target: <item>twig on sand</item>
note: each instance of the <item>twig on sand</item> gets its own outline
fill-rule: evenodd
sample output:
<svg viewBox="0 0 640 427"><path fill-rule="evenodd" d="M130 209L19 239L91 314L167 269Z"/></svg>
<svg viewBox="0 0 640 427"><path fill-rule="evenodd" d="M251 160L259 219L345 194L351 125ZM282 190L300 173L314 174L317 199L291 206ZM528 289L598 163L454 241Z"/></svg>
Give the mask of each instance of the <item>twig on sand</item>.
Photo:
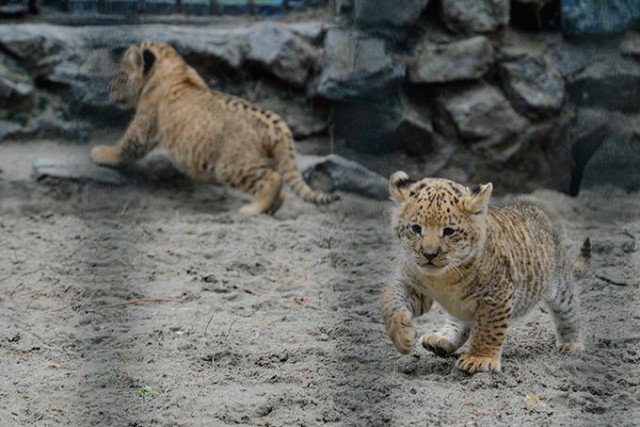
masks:
<svg viewBox="0 0 640 427"><path fill-rule="evenodd" d="M100 308L105 308L122 307L132 305L142 305L152 303L170 302L174 302L181 303L185 301L185 298L177 297L151 297L147 298L141 298L135 299L113 304L107 305Z"/></svg>

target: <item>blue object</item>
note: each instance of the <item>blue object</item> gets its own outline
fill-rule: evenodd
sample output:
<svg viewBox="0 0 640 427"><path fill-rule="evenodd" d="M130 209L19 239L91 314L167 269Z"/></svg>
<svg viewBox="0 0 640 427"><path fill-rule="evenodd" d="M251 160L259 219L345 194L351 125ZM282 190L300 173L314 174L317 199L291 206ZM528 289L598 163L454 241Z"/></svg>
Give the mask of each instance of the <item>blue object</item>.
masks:
<svg viewBox="0 0 640 427"><path fill-rule="evenodd" d="M631 29L640 29L640 0L561 0L562 27L564 32L575 34L604 34L619 33Z"/></svg>

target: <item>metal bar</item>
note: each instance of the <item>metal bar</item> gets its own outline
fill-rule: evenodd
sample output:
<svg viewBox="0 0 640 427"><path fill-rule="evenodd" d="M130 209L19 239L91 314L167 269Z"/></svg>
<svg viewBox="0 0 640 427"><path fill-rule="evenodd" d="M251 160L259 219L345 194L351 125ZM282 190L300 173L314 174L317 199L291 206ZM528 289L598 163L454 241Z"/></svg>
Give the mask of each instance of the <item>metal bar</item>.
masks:
<svg viewBox="0 0 640 427"><path fill-rule="evenodd" d="M181 0L176 0L176 13L183 13L183 1Z"/></svg>
<svg viewBox="0 0 640 427"><path fill-rule="evenodd" d="M247 7L249 15L254 15L255 11L254 6L254 0L248 0L248 4Z"/></svg>
<svg viewBox="0 0 640 427"><path fill-rule="evenodd" d="M218 0L209 0L210 6L210 14L213 15L219 15L220 13L218 2Z"/></svg>
<svg viewBox="0 0 640 427"><path fill-rule="evenodd" d="M146 8L145 0L138 0L138 13L144 13Z"/></svg>

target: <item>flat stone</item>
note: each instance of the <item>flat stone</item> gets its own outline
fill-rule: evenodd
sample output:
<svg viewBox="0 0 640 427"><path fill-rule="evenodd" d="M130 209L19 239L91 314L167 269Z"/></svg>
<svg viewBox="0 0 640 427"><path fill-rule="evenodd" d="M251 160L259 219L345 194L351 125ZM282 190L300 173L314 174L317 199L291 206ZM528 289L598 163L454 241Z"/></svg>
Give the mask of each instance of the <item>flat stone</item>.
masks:
<svg viewBox="0 0 640 427"><path fill-rule="evenodd" d="M356 162L334 154L331 154L320 159L316 163L304 168L303 175L309 183L322 178L317 175L324 175L330 179L332 189L358 194L363 196L380 200L387 200L389 196L387 179Z"/></svg>
<svg viewBox="0 0 640 427"><path fill-rule="evenodd" d="M442 16L445 26L450 30L457 33L486 33L496 31L506 26L509 22L510 5L509 0L442 0Z"/></svg>
<svg viewBox="0 0 640 427"><path fill-rule="evenodd" d="M68 180L93 181L108 184L114 184L119 185L128 182L127 178L116 170L94 165L88 162L62 162L50 159L41 158L33 159L33 178L37 181L49 177Z"/></svg>
<svg viewBox="0 0 640 427"><path fill-rule="evenodd" d="M423 43L419 48L408 70L409 81L413 83L440 83L464 80L477 80L488 72L494 61L494 50L487 38L482 36L477 36L464 40L446 44Z"/></svg>

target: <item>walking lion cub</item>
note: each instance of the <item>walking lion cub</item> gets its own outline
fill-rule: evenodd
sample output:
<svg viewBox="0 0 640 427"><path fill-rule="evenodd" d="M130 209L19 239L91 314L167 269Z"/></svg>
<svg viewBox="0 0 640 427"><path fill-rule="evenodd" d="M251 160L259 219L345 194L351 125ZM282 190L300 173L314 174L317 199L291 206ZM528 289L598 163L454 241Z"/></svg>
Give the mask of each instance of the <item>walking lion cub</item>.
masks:
<svg viewBox="0 0 640 427"><path fill-rule="evenodd" d="M403 172L395 172L390 179L390 193L398 206L391 223L404 252L399 277L384 293L382 312L387 332L397 350L405 355L413 350L415 337L412 318L423 315L436 300L449 314L445 324L437 333L421 336L421 344L436 355L447 355L456 351L472 336L470 350L462 354L457 361L458 369L472 373L482 371L500 372L502 347L510 320L523 315L542 299L547 304L556 324L558 351L572 351L581 349L578 315L578 296L573 285L575 278L584 274L590 257L590 241L586 239L576 265L571 265L549 218L539 209L527 202L499 207L489 207L492 183L469 188L445 179L427 178L414 182Z"/></svg>

